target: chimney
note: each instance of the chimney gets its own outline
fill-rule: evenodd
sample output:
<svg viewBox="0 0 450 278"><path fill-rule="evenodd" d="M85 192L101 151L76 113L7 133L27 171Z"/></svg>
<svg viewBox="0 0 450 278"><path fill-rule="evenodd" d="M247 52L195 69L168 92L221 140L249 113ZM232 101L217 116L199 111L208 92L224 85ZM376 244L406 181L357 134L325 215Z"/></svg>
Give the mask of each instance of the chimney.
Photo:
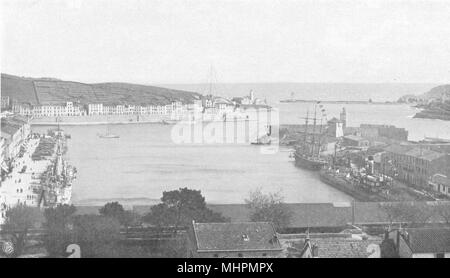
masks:
<svg viewBox="0 0 450 278"><path fill-rule="evenodd" d="M312 256L313 258L317 258L319 257L318 252L319 248L318 247L315 243L312 247Z"/></svg>

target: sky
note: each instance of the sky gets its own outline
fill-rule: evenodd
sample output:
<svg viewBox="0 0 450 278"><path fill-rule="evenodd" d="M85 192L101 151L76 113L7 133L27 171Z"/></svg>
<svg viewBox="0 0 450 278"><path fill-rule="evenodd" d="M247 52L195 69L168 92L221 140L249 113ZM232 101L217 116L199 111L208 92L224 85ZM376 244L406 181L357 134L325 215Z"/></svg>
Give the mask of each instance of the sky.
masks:
<svg viewBox="0 0 450 278"><path fill-rule="evenodd" d="M290 82L403 83L450 83L450 1L382 0L339 1L243 0L174 0L170 1L136 0L1 0L1 72L32 77L52 77L83 82L103 82L112 81L146 83L203 83L209 81L213 66L216 82Z"/></svg>

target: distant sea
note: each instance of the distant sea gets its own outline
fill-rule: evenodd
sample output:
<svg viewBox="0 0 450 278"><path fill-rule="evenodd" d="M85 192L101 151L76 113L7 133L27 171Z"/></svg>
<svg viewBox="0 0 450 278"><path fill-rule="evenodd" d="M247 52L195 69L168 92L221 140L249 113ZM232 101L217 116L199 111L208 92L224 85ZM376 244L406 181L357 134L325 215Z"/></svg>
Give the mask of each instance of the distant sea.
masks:
<svg viewBox="0 0 450 278"><path fill-rule="evenodd" d="M421 94L426 92L432 88L443 84L421 83L215 83L212 84L202 83L197 84L158 84L164 87L198 92L202 94L210 94L230 97L248 95L252 89L257 98L265 99L273 105L282 99L290 99L293 92L296 99L304 99L309 100L313 99L328 100L355 100L366 101L370 99L374 101L396 101L402 96L408 94Z"/></svg>
<svg viewBox="0 0 450 278"><path fill-rule="evenodd" d="M280 191L286 202L305 202L310 203L351 201L352 198L321 182L315 173L295 167L288 148L283 148L276 154L261 154L259 147L245 144L233 145L177 145L170 139L171 126L154 124L136 124L134 125L111 125L111 132L120 135L120 139L101 139L96 134L104 132L104 126L64 126L64 130L72 136L69 142L68 159L78 168L78 176L73 185L73 203L78 204L101 205L110 200L119 200L125 204L152 204L161 197L163 191L186 187L201 190L209 203L243 203L249 192L259 187L266 192ZM281 123L301 123L307 109L311 109L311 103L279 103L280 99L290 98L291 91L295 93L295 98L331 100L357 100L394 101L404 94L421 94L432 88L436 84L286 84L219 84L222 91L218 90L214 94L231 97L246 95L250 90L254 91L257 97L264 98L273 106L279 108ZM438 120L418 119L411 118L418 110L407 105L375 105L355 104L349 105L325 104L328 117L338 116L344 106L348 113L348 126L357 126L362 123L391 124L408 129L410 140L419 140L426 136L450 138L450 122ZM208 84L196 85L165 85L172 88L204 92L200 89ZM35 126L33 130L43 132L49 127Z"/></svg>

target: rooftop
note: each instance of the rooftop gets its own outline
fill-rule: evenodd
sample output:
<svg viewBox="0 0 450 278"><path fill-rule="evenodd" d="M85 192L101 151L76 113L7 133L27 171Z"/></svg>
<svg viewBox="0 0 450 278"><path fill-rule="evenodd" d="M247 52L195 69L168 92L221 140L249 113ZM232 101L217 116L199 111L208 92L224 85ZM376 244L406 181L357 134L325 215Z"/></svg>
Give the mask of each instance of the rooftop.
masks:
<svg viewBox="0 0 450 278"><path fill-rule="evenodd" d="M445 221L439 213L439 209L450 209L450 202L442 201L437 202L363 202L341 203L292 203L286 204L287 208L292 212L292 217L288 228L299 228L332 227L343 227L350 223L361 224L384 224L392 222L401 222L405 220L399 216L391 215L393 210L404 207L416 211L422 211L425 218L425 214L431 214L427 219L429 223L440 223ZM245 204L229 204L215 205L211 204L207 206L214 211L220 213L224 216L230 218L232 222L243 222L250 221L250 211Z"/></svg>
<svg viewBox="0 0 450 278"><path fill-rule="evenodd" d="M393 153L398 154L415 157L418 158L430 161L446 156L446 154L426 149L413 146L409 145L408 146L404 145L391 145L387 147L386 146L385 151Z"/></svg>
<svg viewBox="0 0 450 278"><path fill-rule="evenodd" d="M353 140L356 141L361 141L366 140L366 139L360 136L354 135L345 135L344 138L347 139Z"/></svg>
<svg viewBox="0 0 450 278"><path fill-rule="evenodd" d="M411 228L406 230L409 240L408 244L411 249L413 253L429 253L450 252L450 228Z"/></svg>
<svg viewBox="0 0 450 278"><path fill-rule="evenodd" d="M281 250L281 246L276 236L276 232L271 223L265 222L248 222L226 223L197 223L193 222L193 228L197 245L198 252L205 251L264 251L272 251Z"/></svg>
<svg viewBox="0 0 450 278"><path fill-rule="evenodd" d="M334 117L327 122L329 123L341 123L343 122L335 117Z"/></svg>
<svg viewBox="0 0 450 278"><path fill-rule="evenodd" d="M431 179L432 181L443 185L450 186L450 178L447 177L447 176L440 174L434 174Z"/></svg>
<svg viewBox="0 0 450 278"><path fill-rule="evenodd" d="M324 233L320 234L309 234L310 244L318 246L318 258L367 258L372 253L368 251L368 246L372 244L379 245L382 241L382 239L378 237L371 237L366 239L346 233L335 233L333 234ZM295 257L296 251L302 249L305 243L306 238L306 234L300 234L298 235L280 235L280 241L284 249L283 254L290 257Z"/></svg>

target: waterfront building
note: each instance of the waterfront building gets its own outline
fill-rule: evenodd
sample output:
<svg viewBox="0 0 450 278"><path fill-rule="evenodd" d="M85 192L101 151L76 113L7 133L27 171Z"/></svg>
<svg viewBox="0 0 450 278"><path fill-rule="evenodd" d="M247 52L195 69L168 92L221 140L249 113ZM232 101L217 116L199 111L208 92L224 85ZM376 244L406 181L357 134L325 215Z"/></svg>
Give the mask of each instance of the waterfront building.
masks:
<svg viewBox="0 0 450 278"><path fill-rule="evenodd" d="M416 147L411 145L392 145L387 147L382 155L381 162L381 168L384 173L390 176L392 176L408 184L427 187L431 176L438 173L447 175L450 170L448 165L449 161L448 154L437 152L420 147Z"/></svg>
<svg viewBox="0 0 450 278"><path fill-rule="evenodd" d="M339 138L343 136L344 136L344 122L334 117L332 119L328 121L328 127L327 132L328 130L328 135L334 138Z"/></svg>
<svg viewBox="0 0 450 278"><path fill-rule="evenodd" d="M25 141L31 134L31 128L29 122L27 118L15 115L17 116L1 118L1 135L3 144L2 149L2 161L13 159L19 154L21 147Z"/></svg>
<svg viewBox="0 0 450 278"><path fill-rule="evenodd" d="M447 177L447 176L440 174L435 174L430 178L429 185L433 190L440 193L450 197L450 178Z"/></svg>
<svg viewBox="0 0 450 278"><path fill-rule="evenodd" d="M14 101L13 100L12 109L13 113L25 116L30 116L34 114L34 108L32 105L25 103L18 103Z"/></svg>
<svg viewBox="0 0 450 278"><path fill-rule="evenodd" d="M253 90L250 90L249 94L247 96L235 98L232 100L236 101L237 104L248 105L267 105L267 103L266 101L255 97Z"/></svg>
<svg viewBox="0 0 450 278"><path fill-rule="evenodd" d="M2 111L4 109L6 110L10 108L10 97L8 96L1 96L1 107Z"/></svg>
<svg viewBox="0 0 450 278"><path fill-rule="evenodd" d="M103 104L101 103L92 103L88 104L88 115L103 115L104 113L103 108Z"/></svg>
<svg viewBox="0 0 450 278"><path fill-rule="evenodd" d="M27 116L32 116L37 118L42 117L47 117L70 116L80 116L85 114L84 109L80 105L76 105L72 102L67 102L63 105L55 105L51 104L39 105L32 105L24 103L17 103L13 104L13 112L20 115Z"/></svg>
<svg viewBox="0 0 450 278"><path fill-rule="evenodd" d="M277 257L281 255L282 248L275 230L272 223L266 222L223 223L197 223L193 221L192 225L188 228L188 257L207 258L259 257Z"/></svg>
<svg viewBox="0 0 450 278"><path fill-rule="evenodd" d="M375 138L382 137L390 139L397 141L407 141L408 139L408 131L404 128L398 128L392 125L386 125L366 124L361 124L360 127L360 132L362 137L369 138Z"/></svg>
<svg viewBox="0 0 450 278"><path fill-rule="evenodd" d="M369 140L366 139L360 136L354 135L347 135L343 137L343 146L353 147L364 148L368 148L370 144Z"/></svg>

